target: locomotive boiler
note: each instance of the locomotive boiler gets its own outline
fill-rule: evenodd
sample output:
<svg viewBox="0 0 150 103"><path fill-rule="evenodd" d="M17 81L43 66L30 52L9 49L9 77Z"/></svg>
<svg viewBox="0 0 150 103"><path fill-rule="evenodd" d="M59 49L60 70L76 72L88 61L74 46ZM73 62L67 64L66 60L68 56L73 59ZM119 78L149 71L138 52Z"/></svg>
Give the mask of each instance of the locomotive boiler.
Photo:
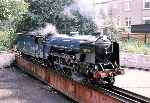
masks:
<svg viewBox="0 0 150 103"><path fill-rule="evenodd" d="M83 81L87 81L91 83L108 84L113 84L115 81L115 76L123 74L124 70L120 69L119 62L119 46L117 42L113 42L105 35L100 35L97 39L93 40L89 40L84 38L79 38L67 36L59 35L39 35L25 34L21 34L16 38L17 43L16 47L18 52L25 58L32 61L33 63L37 63L43 66L45 66L52 71L56 72L68 77L73 80L81 82Z"/></svg>

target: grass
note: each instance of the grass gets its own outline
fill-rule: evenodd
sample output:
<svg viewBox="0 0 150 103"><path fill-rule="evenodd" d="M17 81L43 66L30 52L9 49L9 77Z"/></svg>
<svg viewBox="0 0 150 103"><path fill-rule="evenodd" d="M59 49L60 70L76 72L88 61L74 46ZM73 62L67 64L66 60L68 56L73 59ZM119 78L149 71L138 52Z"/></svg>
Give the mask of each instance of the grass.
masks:
<svg viewBox="0 0 150 103"><path fill-rule="evenodd" d="M121 52L125 52L134 53L141 53L147 55L149 55L150 53L150 44L147 44L141 43L137 41L133 40L129 40L128 42L120 42L120 48Z"/></svg>

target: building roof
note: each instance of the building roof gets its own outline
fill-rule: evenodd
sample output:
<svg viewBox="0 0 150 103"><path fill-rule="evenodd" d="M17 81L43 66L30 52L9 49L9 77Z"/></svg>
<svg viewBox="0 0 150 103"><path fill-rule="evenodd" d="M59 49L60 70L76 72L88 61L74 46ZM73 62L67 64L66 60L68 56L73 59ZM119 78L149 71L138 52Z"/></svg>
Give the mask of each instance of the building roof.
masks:
<svg viewBox="0 0 150 103"><path fill-rule="evenodd" d="M131 32L134 33L150 33L150 24L141 24L137 25L131 25Z"/></svg>

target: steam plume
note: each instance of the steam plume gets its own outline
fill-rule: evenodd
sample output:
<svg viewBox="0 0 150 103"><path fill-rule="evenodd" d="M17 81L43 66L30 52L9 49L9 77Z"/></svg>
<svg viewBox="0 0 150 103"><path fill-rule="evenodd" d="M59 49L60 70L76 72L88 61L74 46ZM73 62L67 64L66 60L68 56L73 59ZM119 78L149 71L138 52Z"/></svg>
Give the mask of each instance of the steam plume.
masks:
<svg viewBox="0 0 150 103"><path fill-rule="evenodd" d="M32 32L31 33L31 34L38 35L45 35L49 34L54 35L59 34L56 28L53 24L49 23L47 23L46 22L45 27L40 27L39 29L35 30Z"/></svg>
<svg viewBox="0 0 150 103"><path fill-rule="evenodd" d="M73 4L68 7L67 6L64 10L64 14L72 18L73 16L74 18L73 12L75 11L79 11L80 14L85 17L92 20L97 26L98 29L100 29L98 28L104 25L104 21L101 16L99 12L99 10L100 8L96 6L99 6L95 4L97 3L93 1L95 0L73 0L74 2ZM103 0L99 0L99 2L101 1Z"/></svg>
<svg viewBox="0 0 150 103"><path fill-rule="evenodd" d="M74 38L72 39L76 38L75 39L85 40L92 41L92 42L97 40L97 37L90 35L81 35L77 34L75 35L69 36L65 34L61 34L60 36L59 34L54 36L58 37L69 38Z"/></svg>

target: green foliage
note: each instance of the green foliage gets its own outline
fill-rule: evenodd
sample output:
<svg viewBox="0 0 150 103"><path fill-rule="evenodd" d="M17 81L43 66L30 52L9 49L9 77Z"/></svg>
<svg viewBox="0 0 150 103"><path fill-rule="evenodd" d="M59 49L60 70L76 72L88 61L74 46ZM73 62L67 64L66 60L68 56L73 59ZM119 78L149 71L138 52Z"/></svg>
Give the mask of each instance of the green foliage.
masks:
<svg viewBox="0 0 150 103"><path fill-rule="evenodd" d="M15 38L15 35L13 30L10 30L6 31L0 31L0 50L5 50L9 48L10 46L10 45Z"/></svg>
<svg viewBox="0 0 150 103"><path fill-rule="evenodd" d="M0 0L0 50L3 49L9 48L15 37L16 36L14 32L16 31L16 25L18 25L18 23L22 20L23 16L23 14L25 14L28 10L28 5L25 1L24 3L24 0Z"/></svg>
<svg viewBox="0 0 150 103"><path fill-rule="evenodd" d="M77 11L75 11L74 15L76 16L73 18L75 22L76 20L78 24L78 28L79 30L77 31L81 32L79 33L85 35L94 33L95 32L97 28L96 23L95 25L91 18L87 18L83 16Z"/></svg>
<svg viewBox="0 0 150 103"><path fill-rule="evenodd" d="M16 28L16 32L29 31L35 29L35 27L36 27L40 24L38 23L42 23L42 21L40 17L40 16L30 13L26 13L25 15L24 13L22 20L19 22L18 23Z"/></svg>
<svg viewBox="0 0 150 103"><path fill-rule="evenodd" d="M121 32L124 32L125 30L126 29L122 27L118 28L114 23L111 17L113 16L109 15L105 15L107 14L104 12L106 10L102 9L101 9L99 13L100 16L101 14L101 18L104 22L103 26L105 27L104 32L105 33L114 41L119 41Z"/></svg>
<svg viewBox="0 0 150 103"><path fill-rule="evenodd" d="M36 14L34 15L38 15L42 17L41 19L48 21L46 20L52 20L51 23L55 17L60 14L61 14L61 12L65 9L63 8L72 3L72 0L31 0L29 1L30 5L30 9L29 7L30 12Z"/></svg>
<svg viewBox="0 0 150 103"><path fill-rule="evenodd" d="M128 42L120 42L120 48L121 52L126 52L137 53L141 53L144 54L142 53L146 54L150 54L150 47L147 43L147 45L143 43L141 43L137 41L133 40L129 40Z"/></svg>
<svg viewBox="0 0 150 103"><path fill-rule="evenodd" d="M26 3L22 0L0 0L0 20L7 20L18 19L18 16L20 19L20 16L26 12L27 12L27 7L28 7L27 3Z"/></svg>
<svg viewBox="0 0 150 103"><path fill-rule="evenodd" d="M22 20L18 25L17 31L19 31L26 30L24 31L35 29L37 27L42 25L47 22L48 23L56 24L56 22L58 18L60 19L61 17L61 19L65 18L65 17L62 12L63 12L64 8L72 2L71 0L60 0L62 1L58 0L28 0L27 2L30 4L28 13L24 15Z"/></svg>
<svg viewBox="0 0 150 103"><path fill-rule="evenodd" d="M67 16L64 14L64 9L68 6L72 4L74 2L71 0L29 0L28 3L30 4L29 8L29 12L26 14L24 16L22 20L18 25L17 29L18 33L20 31L26 31L35 29L37 27L41 26L45 23L50 23L54 24L60 33L70 34L68 33L73 32L79 31L78 32L81 34L87 34L91 33L95 31L96 26L91 20L84 17L77 11L74 11L73 14L75 16L71 17Z"/></svg>
<svg viewBox="0 0 150 103"><path fill-rule="evenodd" d="M55 21L58 30L60 33L64 33L69 34L71 32L77 32L77 30L80 34L84 35L91 34L95 32L97 27L96 26L90 18L87 18L81 15L78 11L74 11L73 13L73 17L67 17L63 18L63 17L55 19L56 23Z"/></svg>
<svg viewBox="0 0 150 103"><path fill-rule="evenodd" d="M65 8L73 3L73 0L24 0L0 0L0 45L0 49L3 48L8 48L12 45L11 44L15 38L16 34L14 33L17 32L28 31L33 30L40 26L43 26L44 23L50 23L54 24L60 33L65 33L69 34L70 32L74 32L78 31L81 34L90 34L96 30L96 27L90 18L86 18L81 15L78 11L74 11L73 14L74 15L73 17L69 17L64 14L64 10Z"/></svg>
<svg viewBox="0 0 150 103"><path fill-rule="evenodd" d="M105 22L104 23L106 34L114 41L119 41L119 30L112 21L112 19L107 17L107 18L104 19Z"/></svg>

